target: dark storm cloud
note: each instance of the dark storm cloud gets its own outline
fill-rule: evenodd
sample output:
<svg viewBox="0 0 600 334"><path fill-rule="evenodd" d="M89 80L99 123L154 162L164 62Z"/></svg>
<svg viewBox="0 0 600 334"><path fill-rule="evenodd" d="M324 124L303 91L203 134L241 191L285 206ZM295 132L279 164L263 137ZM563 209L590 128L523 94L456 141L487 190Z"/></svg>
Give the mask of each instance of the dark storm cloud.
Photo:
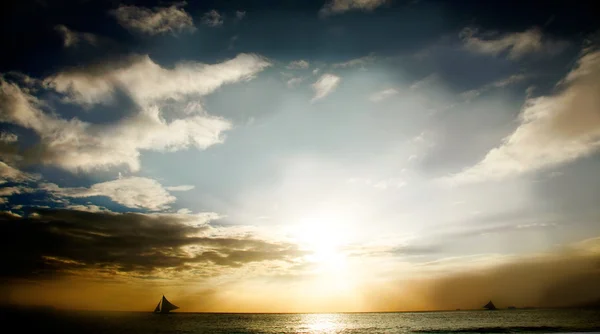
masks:
<svg viewBox="0 0 600 334"><path fill-rule="evenodd" d="M192 226L193 216L170 214L156 214L88 212L63 210L41 210L27 218L19 218L4 213L0 217L2 232L0 243L3 265L0 271L0 276L7 278L30 277L45 277L72 271L91 269L109 269L123 273L130 272L140 275L149 275L156 269L171 269L175 271L193 268L198 269L197 264L236 267L252 262L271 260L290 260L304 254L293 245L274 243L250 238L197 236L211 228L205 224ZM182 250L183 246L189 246L188 250Z"/></svg>

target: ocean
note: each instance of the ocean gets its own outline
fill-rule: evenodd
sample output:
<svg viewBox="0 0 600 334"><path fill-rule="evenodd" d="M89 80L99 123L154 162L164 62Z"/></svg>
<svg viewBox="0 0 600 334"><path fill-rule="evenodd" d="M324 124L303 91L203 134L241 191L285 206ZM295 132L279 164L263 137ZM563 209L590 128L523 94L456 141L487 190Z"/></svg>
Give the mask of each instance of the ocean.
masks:
<svg viewBox="0 0 600 334"><path fill-rule="evenodd" d="M166 315L147 313L122 312L60 311L32 312L2 312L1 324L7 333L31 333L132 334L235 333L320 333L324 334L343 333L501 333L592 332L600 332L600 310L517 309L512 310L393 313L344 313L322 314L236 314L214 313L174 313Z"/></svg>

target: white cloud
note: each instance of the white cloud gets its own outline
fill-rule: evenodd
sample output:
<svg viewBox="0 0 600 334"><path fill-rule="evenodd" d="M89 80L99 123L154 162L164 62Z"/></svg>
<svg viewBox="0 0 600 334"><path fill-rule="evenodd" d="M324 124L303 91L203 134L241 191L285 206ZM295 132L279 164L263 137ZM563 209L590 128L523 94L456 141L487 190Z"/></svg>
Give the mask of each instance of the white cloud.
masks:
<svg viewBox="0 0 600 334"><path fill-rule="evenodd" d="M372 94L369 98L370 101L374 102L378 102L382 101L387 98L398 94L398 90L397 90L393 88L389 88Z"/></svg>
<svg viewBox="0 0 600 334"><path fill-rule="evenodd" d="M199 98L212 92L224 84L248 80L271 64L258 55L241 54L231 60L211 65L190 62L177 64L173 69L162 68L146 56L132 57L123 63L109 63L98 66L61 72L44 80L46 86L66 95L67 101L84 105L99 103L112 103L114 94L120 89L124 90L139 106L133 115L112 124L93 124L74 118L67 120L46 109L45 104L18 86L0 77L0 120L34 130L42 140L37 151L30 154L29 158L45 164L53 164L72 171L93 169L124 165L133 171L139 170L140 150L172 151L195 147L201 149L223 142L222 133L231 128L231 123L224 119L208 115L203 110ZM158 105L168 100L182 104L182 112L167 120Z"/></svg>
<svg viewBox="0 0 600 334"><path fill-rule="evenodd" d="M294 77L290 79L286 82L288 88L292 88L294 87L303 81L303 78L299 77Z"/></svg>
<svg viewBox="0 0 600 334"><path fill-rule="evenodd" d="M553 95L527 99L520 117L520 125L511 135L504 139L502 145L488 152L482 161L456 175L443 179L450 182L467 182L488 179L498 179L568 162L592 154L600 149L600 80L600 51L584 53L575 67L559 85L560 91Z"/></svg>
<svg viewBox="0 0 600 334"><path fill-rule="evenodd" d="M218 64L207 64L192 62L183 62L178 64L172 69L165 69L151 60L149 56L133 56L121 63L109 63L96 67L68 70L46 79L45 83L57 91L68 95L73 102L84 104L110 102L117 89L124 89L138 104L147 104L166 99L179 99L188 94L206 95L212 92L224 84L250 79L256 74L271 64L262 57L252 54L240 54L234 58Z"/></svg>
<svg viewBox="0 0 600 334"><path fill-rule="evenodd" d="M152 179L141 177L127 177L114 180L95 184L88 188L83 187L73 188L62 188L55 184L49 183L39 185L45 190L61 197L81 198L97 196L104 196L108 197L115 202L131 208L142 208L152 210L162 210L168 208L170 203L174 202L176 198L170 194L160 183Z"/></svg>
<svg viewBox="0 0 600 334"><path fill-rule="evenodd" d="M312 102L323 98L331 93L336 89L340 82L341 78L338 76L332 74L326 73L321 76L312 86L312 87L315 92L315 94L311 101Z"/></svg>
<svg viewBox="0 0 600 334"><path fill-rule="evenodd" d="M388 0L330 0L320 9L319 14L322 16L326 16L338 14L348 11L353 10L357 10L370 11L390 1Z"/></svg>
<svg viewBox="0 0 600 334"><path fill-rule="evenodd" d="M189 191L195 188L195 186L191 185L182 185L178 186L174 186L164 187L169 191Z"/></svg>
<svg viewBox="0 0 600 334"><path fill-rule="evenodd" d="M286 67L286 68L291 69L308 69L310 65L310 64L308 61L304 60L299 60L295 61L291 61Z"/></svg>
<svg viewBox="0 0 600 334"><path fill-rule="evenodd" d="M70 171L89 170L114 166L127 165L132 172L140 169L139 160L140 150L174 151L192 147L203 149L223 141L221 134L232 126L227 120L200 113L194 114L168 122L161 115L160 109L155 105L141 108L137 113L114 124L92 124L75 119L65 120L53 114L42 111L42 105L33 97L23 92L15 85L0 79L0 107L2 111L0 121L12 123L34 130L41 138L41 146L29 158L45 164L54 164Z"/></svg>
<svg viewBox="0 0 600 334"><path fill-rule="evenodd" d="M507 51L509 59L517 59L522 57L527 54L536 53L555 54L560 52L567 46L566 42L550 40L544 37L541 30L537 28L533 28L525 31L506 34L498 36L490 36L489 33L479 34L476 29L466 28L461 31L460 36L466 48L474 52L496 55Z"/></svg>
<svg viewBox="0 0 600 334"><path fill-rule="evenodd" d="M223 18L221 14L215 10L211 10L211 11L205 13L202 18L202 23L208 26L213 27L221 26L224 23Z"/></svg>
<svg viewBox="0 0 600 334"><path fill-rule="evenodd" d="M157 7L153 9L133 6L122 5L110 13L116 17L119 24L128 30L143 33L150 35L155 35L169 33L173 33L185 31L194 31L195 29L191 16L183 9L176 5L168 7Z"/></svg>
<svg viewBox="0 0 600 334"><path fill-rule="evenodd" d="M63 25L55 25L55 30L60 33L63 38L63 46L68 47L74 46L83 41L92 45L97 45L99 40L97 36L91 33L73 31Z"/></svg>

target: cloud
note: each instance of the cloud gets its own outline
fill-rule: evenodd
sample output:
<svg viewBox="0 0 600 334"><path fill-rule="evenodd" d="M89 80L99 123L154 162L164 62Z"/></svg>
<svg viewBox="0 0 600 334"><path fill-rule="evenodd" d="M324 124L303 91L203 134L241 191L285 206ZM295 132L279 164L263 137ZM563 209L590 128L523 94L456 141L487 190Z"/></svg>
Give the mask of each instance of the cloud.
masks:
<svg viewBox="0 0 600 334"><path fill-rule="evenodd" d="M40 137L40 143L24 153L26 162L52 164L71 171L96 169L124 165L133 171L138 171L140 150L173 151L194 147L204 149L223 141L221 133L231 128L231 123L227 120L209 115L202 111L198 98L211 93L224 84L250 79L269 65L268 61L259 56L248 54L241 54L236 57L221 63L209 65L191 62L181 63L170 69L161 68L147 56L134 56L117 63L110 63L64 71L44 80L45 87L64 94L66 101L86 106L97 103L109 104L114 103L116 96L122 93L129 95L138 105L130 116L111 124L93 124L74 118L69 120L61 118L47 107L44 102L29 94L29 90L0 78L0 121L15 124L35 131ZM182 112L170 116L168 122L158 103L177 103ZM15 147L6 147L9 152L15 151Z"/></svg>
<svg viewBox="0 0 600 334"><path fill-rule="evenodd" d="M370 11L389 2L389 0L330 0L320 9L319 14L322 16L326 16L340 14L352 10L357 10Z"/></svg>
<svg viewBox="0 0 600 334"><path fill-rule="evenodd" d="M91 33L73 31L63 25L55 25L55 30L60 33L63 39L63 45L66 47L71 47L76 45L82 42L85 42L91 45L97 45L99 41L98 37Z"/></svg>
<svg viewBox="0 0 600 334"><path fill-rule="evenodd" d="M310 63L308 61L304 60L298 60L296 61L292 61L285 67L288 69L307 69L310 67Z"/></svg>
<svg viewBox="0 0 600 334"><path fill-rule="evenodd" d="M164 68L157 64L148 56L132 56L118 63L110 62L82 69L78 68L64 71L45 79L45 84L57 91L68 95L70 101L82 104L105 103L110 102L119 89L126 91L136 102L143 105L166 99L178 100L188 94L206 95L212 92L224 84L247 80L270 65L268 61L262 57L252 54L239 54L235 58L213 65L191 62L181 62L171 69Z"/></svg>
<svg viewBox="0 0 600 334"><path fill-rule="evenodd" d="M60 275L83 275L88 273L97 279L105 278L114 280L127 274L139 277L166 277L192 275L196 278L214 274L219 267L240 267L253 262L274 261L291 261L305 254L294 245L268 241L245 236L214 236L208 222L219 217L215 213L190 214L155 214L92 212L73 210L40 210L26 219L0 213L2 230L0 244L3 265L0 274L4 278L56 277Z"/></svg>
<svg viewBox="0 0 600 334"><path fill-rule="evenodd" d="M370 101L375 102L379 102L384 100L399 93L399 91L393 88L389 88L372 94L369 98Z"/></svg>
<svg viewBox="0 0 600 334"><path fill-rule="evenodd" d="M334 68L341 68L356 67L358 66L363 67L368 64L373 63L376 59L376 57L372 54L358 58L348 60L348 61L337 63L332 64L333 69Z"/></svg>
<svg viewBox="0 0 600 334"><path fill-rule="evenodd" d="M235 43L239 38L239 36L237 35L235 35L231 37L230 40L228 47L229 50L231 50L235 47Z"/></svg>
<svg viewBox="0 0 600 334"><path fill-rule="evenodd" d="M171 191L189 191L195 188L195 186L191 185L181 185L179 186L173 186L165 187L166 190Z"/></svg>
<svg viewBox="0 0 600 334"><path fill-rule="evenodd" d="M211 10L211 11L205 13L202 18L201 22L206 25L211 27L215 27L220 26L224 23L223 18L221 14L215 10Z"/></svg>
<svg viewBox="0 0 600 334"><path fill-rule="evenodd" d="M32 174L26 173L8 165L0 160L0 184L4 183L8 181L21 183L22 182L31 181L37 179L38 177Z"/></svg>
<svg viewBox="0 0 600 334"><path fill-rule="evenodd" d="M10 204L10 203L7 198L8 197L19 194L30 193L37 191L37 189L32 188L24 186L15 186L9 187L3 186L0 190L0 204ZM4 183L0 177L0 184Z"/></svg>
<svg viewBox="0 0 600 334"><path fill-rule="evenodd" d="M533 28L525 31L505 34L499 36L488 33L479 34L477 30L472 28L464 28L459 35L468 50L479 53L495 55L506 52L509 59L518 59L528 54L534 53L553 54L559 53L567 47L567 42L552 40L544 36L542 32L539 28Z"/></svg>
<svg viewBox="0 0 600 334"><path fill-rule="evenodd" d="M115 202L131 208L142 208L156 211L167 209L176 199L158 182L152 179L141 177L129 177L95 184L88 188L83 187L73 188L62 188L55 184L49 183L39 185L41 188L58 196L63 197L81 198L99 196L106 196Z"/></svg>
<svg viewBox="0 0 600 334"><path fill-rule="evenodd" d="M86 171L114 166L127 165L132 172L140 169L139 160L140 150L173 151L184 149L192 146L201 149L222 142L221 133L232 126L228 121L204 114L194 114L168 122L162 118L160 109L156 106L141 108L137 114L113 124L91 124L77 119L65 120L53 114L42 111L43 104L34 97L25 93L16 85L0 80L0 121L12 123L35 131L39 135L41 142L36 146L23 153L26 162L56 165L71 171L82 170Z"/></svg>
<svg viewBox="0 0 600 334"><path fill-rule="evenodd" d="M242 20L246 15L246 11L238 11L240 10L236 11L235 15L237 20Z"/></svg>
<svg viewBox="0 0 600 334"><path fill-rule="evenodd" d="M411 90L423 89L424 88L429 87L440 81L440 77L437 73L433 73L413 83L410 87Z"/></svg>
<svg viewBox="0 0 600 334"><path fill-rule="evenodd" d="M582 55L576 65L559 85L559 91L553 95L530 98L526 101L520 116L520 124L516 130L503 141L502 145L489 151L481 162L455 175L445 178L444 181L457 182L480 181L486 179L498 179L572 161L600 150L600 80L600 51L589 51Z"/></svg>
<svg viewBox="0 0 600 334"><path fill-rule="evenodd" d="M99 212L107 212L107 213L111 212L111 211L103 207L91 204L84 205L74 204L70 204L65 207L65 209L79 211L90 212L94 213Z"/></svg>
<svg viewBox="0 0 600 334"><path fill-rule="evenodd" d="M506 78L495 81L491 83L485 85L477 89L471 90L461 93L461 95L464 99L468 101L473 99L477 97L483 93L491 89L496 88L502 88L516 83L521 82L529 78L529 77L524 74L515 74Z"/></svg>
<svg viewBox="0 0 600 334"><path fill-rule="evenodd" d="M168 33L173 33L187 31L194 31L195 29L192 18L184 9L177 5L166 7L156 7L152 9L130 5L122 5L110 13L117 19L119 24L130 31L142 33L150 35L156 35Z"/></svg>
<svg viewBox="0 0 600 334"><path fill-rule="evenodd" d="M12 133L4 132L0 132L0 142L8 143L12 143L17 142L18 138L18 136Z"/></svg>
<svg viewBox="0 0 600 334"><path fill-rule="evenodd" d="M292 88L299 84L303 81L303 78L301 77L294 77L290 79L286 82L286 84L288 88Z"/></svg>
<svg viewBox="0 0 600 334"><path fill-rule="evenodd" d="M315 94L311 101L312 102L323 98L333 92L338 86L341 79L340 77L332 74L326 73L321 76L312 86L312 87L315 92Z"/></svg>
<svg viewBox="0 0 600 334"><path fill-rule="evenodd" d="M0 197L10 196L21 193L21 190L18 188L20 187L2 187L4 188L0 188Z"/></svg>

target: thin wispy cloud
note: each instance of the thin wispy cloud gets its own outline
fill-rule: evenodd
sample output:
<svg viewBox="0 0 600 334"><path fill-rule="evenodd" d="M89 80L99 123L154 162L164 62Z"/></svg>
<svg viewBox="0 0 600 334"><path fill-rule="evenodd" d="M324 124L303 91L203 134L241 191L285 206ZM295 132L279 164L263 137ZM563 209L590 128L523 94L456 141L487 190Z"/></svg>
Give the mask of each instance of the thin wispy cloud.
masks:
<svg viewBox="0 0 600 334"><path fill-rule="evenodd" d="M300 84L304 79L301 77L294 77L290 79L286 82L287 87L289 88L293 88Z"/></svg>
<svg viewBox="0 0 600 334"><path fill-rule="evenodd" d="M341 80L339 76L327 73L322 75L312 86L314 92L314 96L311 100L312 103L323 98L335 91Z"/></svg>
<svg viewBox="0 0 600 334"><path fill-rule="evenodd" d="M522 32L517 32L497 35L488 33L480 33L477 29L471 28L464 28L459 35L467 49L471 51L484 54L497 55L501 53L506 53L509 58L515 60L524 57L525 55L537 53L546 54L556 54L564 50L568 44L566 41L554 40L544 35L541 29L537 28L532 28Z"/></svg>
<svg viewBox="0 0 600 334"><path fill-rule="evenodd" d="M214 10L210 10L203 15L201 21L204 25L206 25L210 27L217 27L223 25L224 20L223 17L218 11Z"/></svg>
<svg viewBox="0 0 600 334"><path fill-rule="evenodd" d="M481 94L494 88L503 88L510 85L522 82L529 78L527 75L519 73L521 74L515 74L503 79L501 79L485 85L477 89L466 91L460 94L464 99L468 101L473 99L481 95Z"/></svg>
<svg viewBox="0 0 600 334"><path fill-rule="evenodd" d="M235 12L236 19L238 20L242 20L246 15L246 11L241 11L239 10Z"/></svg>
<svg viewBox="0 0 600 334"><path fill-rule="evenodd" d="M166 190L171 191L189 191L194 189L196 187L192 185L181 185L179 186L171 186L165 187Z"/></svg>
<svg viewBox="0 0 600 334"><path fill-rule="evenodd" d="M363 57L352 59L342 62L332 64L333 69L334 68L346 68L359 67L363 67L368 64L372 64L376 60L375 56L371 54Z"/></svg>
<svg viewBox="0 0 600 334"><path fill-rule="evenodd" d="M394 88L391 88L376 92L370 95L369 100L373 102L379 102L384 100L390 97L398 94L400 92L396 89Z"/></svg>
<svg viewBox="0 0 600 334"><path fill-rule="evenodd" d="M370 11L385 4L389 2L389 0L328 0L319 11L319 15L323 16L327 16L339 14L349 11L355 10Z"/></svg>
<svg viewBox="0 0 600 334"><path fill-rule="evenodd" d="M84 42L94 46L98 44L99 38L95 35L90 33L74 31L70 29L63 25L55 25L55 30L60 33L63 39L63 43L65 47L72 47L82 42Z"/></svg>
<svg viewBox="0 0 600 334"><path fill-rule="evenodd" d="M297 60L289 63L286 67L288 69L307 69L310 67L310 63L308 61L304 60Z"/></svg>

